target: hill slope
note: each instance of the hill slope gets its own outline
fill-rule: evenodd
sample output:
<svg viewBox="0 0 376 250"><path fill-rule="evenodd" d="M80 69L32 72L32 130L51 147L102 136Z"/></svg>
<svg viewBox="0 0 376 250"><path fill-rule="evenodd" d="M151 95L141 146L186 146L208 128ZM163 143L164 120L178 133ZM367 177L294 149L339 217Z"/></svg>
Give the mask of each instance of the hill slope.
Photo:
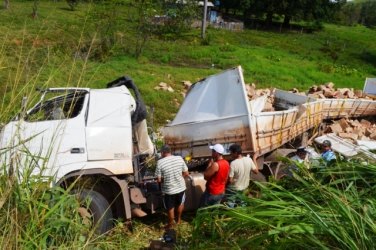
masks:
<svg viewBox="0 0 376 250"><path fill-rule="evenodd" d="M65 2L40 2L38 9L38 18L31 18L32 2L12 2L10 10L0 10L0 32L4 35L0 41L2 45L0 52L0 79L3 83L2 91L7 92L5 103L17 95L18 101L22 91L14 94L14 89L23 89L28 91L36 86L87 86L100 89L108 82L122 75L130 75L139 87L147 104L155 107L155 125L163 125L167 119L172 119L177 109L175 98L181 103L182 97L179 90L183 89L182 80L196 81L206 76L237 65L243 65L245 80L249 83L253 82L259 87L276 87L284 89L297 88L303 90L312 85L331 81L340 87L362 88L365 77L376 76L376 31L359 26L349 27L326 25L323 31L310 34L293 32L285 33L275 33L263 31L249 30L242 32L208 29L209 45L203 46L199 37L199 30L194 30L179 37L164 39L153 36L147 41L142 56L137 59L131 56L134 46L135 37L132 32L131 5L125 5L119 8L115 21L98 15L98 5L81 4L76 11L69 11ZM102 42L107 35L102 31L106 27L105 20L112 23L111 27L116 41L108 48L104 47ZM162 81L172 86L177 91L170 93L153 90Z"/></svg>

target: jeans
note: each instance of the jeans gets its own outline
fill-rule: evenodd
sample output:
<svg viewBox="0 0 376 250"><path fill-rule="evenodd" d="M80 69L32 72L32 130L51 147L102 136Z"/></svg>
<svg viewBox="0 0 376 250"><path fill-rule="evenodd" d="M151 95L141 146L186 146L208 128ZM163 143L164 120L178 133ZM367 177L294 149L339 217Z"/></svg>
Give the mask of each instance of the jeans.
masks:
<svg viewBox="0 0 376 250"><path fill-rule="evenodd" d="M225 205L226 203L228 207L233 208L239 206L246 206L246 205L245 201L240 197L244 196L244 194L245 190L235 190L231 188L228 188L227 187L225 196L226 198Z"/></svg>
<svg viewBox="0 0 376 250"><path fill-rule="evenodd" d="M206 191L202 194L200 202L200 206L198 207L204 207L213 205L218 204L221 202L224 196L224 193L216 195L212 195Z"/></svg>

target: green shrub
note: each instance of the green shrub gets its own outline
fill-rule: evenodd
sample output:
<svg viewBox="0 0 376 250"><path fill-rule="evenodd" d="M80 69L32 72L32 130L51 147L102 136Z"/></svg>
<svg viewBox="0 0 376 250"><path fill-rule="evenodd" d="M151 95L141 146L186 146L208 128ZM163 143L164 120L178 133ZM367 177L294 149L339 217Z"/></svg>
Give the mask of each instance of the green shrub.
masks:
<svg viewBox="0 0 376 250"><path fill-rule="evenodd" d="M294 247L300 249L366 249L373 248L373 243L376 239L375 231L376 227L376 191L375 187L376 181L376 165L364 163L355 160L350 162L339 162L334 166L310 172L300 165L300 172L294 174L294 178L278 182L261 183L257 184L261 191L261 198L243 198L248 205L244 207L232 208L222 205L199 210L194 222L194 228L192 244L200 244L202 248L209 248L213 246L232 247L241 249L249 247L256 248L271 248L286 249Z"/></svg>
<svg viewBox="0 0 376 250"><path fill-rule="evenodd" d="M73 11L75 10L79 2L79 0L66 0L68 5L69 5L70 9Z"/></svg>

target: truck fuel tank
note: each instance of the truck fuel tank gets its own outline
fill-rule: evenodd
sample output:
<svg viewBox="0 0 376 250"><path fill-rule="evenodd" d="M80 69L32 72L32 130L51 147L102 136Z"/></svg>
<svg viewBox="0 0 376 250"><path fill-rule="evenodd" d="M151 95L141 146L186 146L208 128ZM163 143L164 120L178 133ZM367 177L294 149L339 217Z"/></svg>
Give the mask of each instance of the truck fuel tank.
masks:
<svg viewBox="0 0 376 250"><path fill-rule="evenodd" d="M190 175L185 178L186 184L187 189L186 190L185 211L189 211L194 210L198 208L200 203L200 199L202 194L205 190L206 181L204 177L203 173L195 172L191 172Z"/></svg>

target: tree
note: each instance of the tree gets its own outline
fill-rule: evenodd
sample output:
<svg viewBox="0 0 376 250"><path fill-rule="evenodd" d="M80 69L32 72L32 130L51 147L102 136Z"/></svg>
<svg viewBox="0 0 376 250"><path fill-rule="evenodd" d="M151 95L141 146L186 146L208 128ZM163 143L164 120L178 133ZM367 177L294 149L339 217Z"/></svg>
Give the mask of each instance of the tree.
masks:
<svg viewBox="0 0 376 250"><path fill-rule="evenodd" d="M371 27L376 26L376 1L374 0L369 0L363 3L362 2L361 15L361 23L366 26L369 27Z"/></svg>
<svg viewBox="0 0 376 250"><path fill-rule="evenodd" d="M333 18L335 12L339 10L345 1L346 0L281 0L279 6L278 14L283 15L284 17L283 25L288 26L292 18L296 18L299 20L303 20L307 21L314 20L319 22L323 20L328 20Z"/></svg>
<svg viewBox="0 0 376 250"><path fill-rule="evenodd" d="M263 12L266 13L266 25L269 26L272 24L273 15L279 12L280 8L281 1L277 0L268 0L262 1L258 0L257 2L259 3L258 5Z"/></svg>
<svg viewBox="0 0 376 250"><path fill-rule="evenodd" d="M362 5L358 3L352 2L347 2L337 14L336 17L336 21L342 24L347 25L353 25L358 24L361 19L361 11Z"/></svg>
<svg viewBox="0 0 376 250"><path fill-rule="evenodd" d="M9 9L9 4L10 6L9 0L4 0L4 7L5 9Z"/></svg>
<svg viewBox="0 0 376 250"><path fill-rule="evenodd" d="M155 2L156 1L150 0L139 0L135 2L136 14L135 18L136 24L136 34L135 53L134 53L136 57L139 57L142 53L146 43L152 34L154 26L153 21L158 9L160 9L160 5Z"/></svg>
<svg viewBox="0 0 376 250"><path fill-rule="evenodd" d="M34 0L33 6L32 9L32 18L37 18L38 16L39 0Z"/></svg>
<svg viewBox="0 0 376 250"><path fill-rule="evenodd" d="M346 0L234 0L223 0L221 3L221 8L225 10L226 12L239 10L243 11L244 19L251 14L264 18L267 25L269 26L272 24L273 18L276 15L283 17L283 25L287 27L292 19L301 20L321 20L330 18L337 11Z"/></svg>
<svg viewBox="0 0 376 250"><path fill-rule="evenodd" d="M279 9L278 13L284 16L283 26L288 27L292 18L295 17L299 16L302 14L305 3L306 0L282 0L280 3Z"/></svg>
<svg viewBox="0 0 376 250"><path fill-rule="evenodd" d="M336 17L336 21L342 24L349 25L360 24L364 25L368 27L372 27L376 26L376 0L368 0L364 1L355 1L347 2L338 12Z"/></svg>
<svg viewBox="0 0 376 250"><path fill-rule="evenodd" d="M162 1L160 13L166 15L166 21L163 25L158 27L157 32L160 33L179 35L189 30L194 18L201 18L201 12L199 15L197 2L192 0L179 1L173 0L169 0L165 1Z"/></svg>
<svg viewBox="0 0 376 250"><path fill-rule="evenodd" d="M66 0L68 5L69 5L70 9L73 11L75 10L79 2L79 0Z"/></svg>

